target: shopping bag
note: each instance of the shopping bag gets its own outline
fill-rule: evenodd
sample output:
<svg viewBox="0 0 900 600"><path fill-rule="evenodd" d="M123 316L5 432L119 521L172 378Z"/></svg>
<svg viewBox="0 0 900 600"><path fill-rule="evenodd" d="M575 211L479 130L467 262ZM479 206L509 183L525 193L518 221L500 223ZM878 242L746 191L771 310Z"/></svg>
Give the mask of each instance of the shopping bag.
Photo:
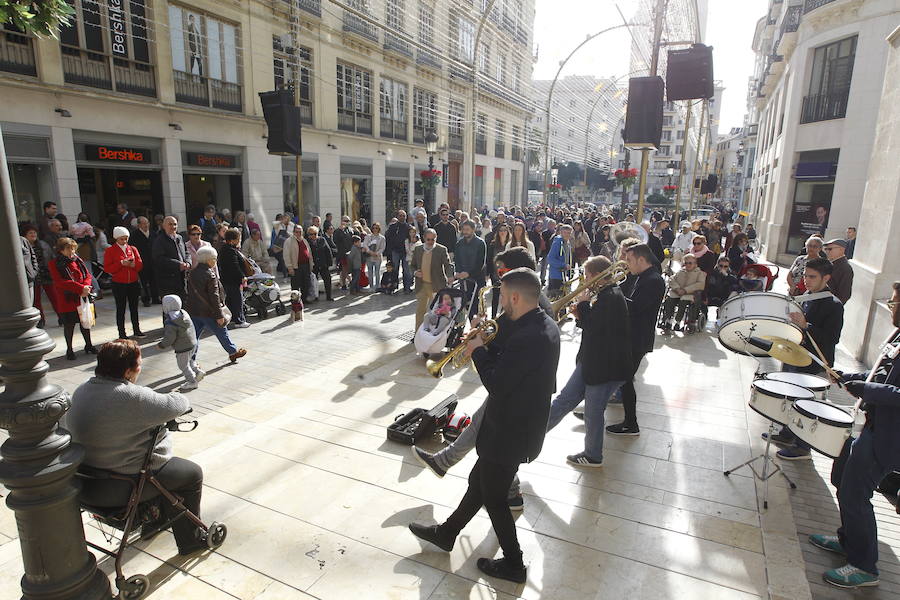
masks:
<svg viewBox="0 0 900 600"><path fill-rule="evenodd" d="M90 329L96 324L96 317L94 304L89 299L82 297L77 311L81 326L85 329Z"/></svg>
<svg viewBox="0 0 900 600"><path fill-rule="evenodd" d="M315 273L311 272L309 276L309 290L307 296L303 301L310 302L314 301L318 299L318 279Z"/></svg>

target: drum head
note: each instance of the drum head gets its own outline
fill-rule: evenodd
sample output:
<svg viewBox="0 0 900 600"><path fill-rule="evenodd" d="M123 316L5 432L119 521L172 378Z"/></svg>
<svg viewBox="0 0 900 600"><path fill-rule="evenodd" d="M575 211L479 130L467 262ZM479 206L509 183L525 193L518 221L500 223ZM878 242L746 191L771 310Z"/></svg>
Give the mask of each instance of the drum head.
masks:
<svg viewBox="0 0 900 600"><path fill-rule="evenodd" d="M814 400L814 393L806 388L794 384L778 381L774 381L766 379L760 379L753 382L752 387L765 395L781 399L794 400Z"/></svg>
<svg viewBox="0 0 900 600"><path fill-rule="evenodd" d="M757 337L770 336L783 338L799 344L803 341L803 334L797 326L783 320L759 316L735 319L723 324L718 331L718 337L723 346L732 351L744 354L751 354L755 356L768 356L767 352L744 341L752 336Z"/></svg>
<svg viewBox="0 0 900 600"><path fill-rule="evenodd" d="M800 386L816 392L821 392L827 390L830 386L829 381L821 377L803 373L779 372L765 374L766 379L771 380L785 382Z"/></svg>
<svg viewBox="0 0 900 600"><path fill-rule="evenodd" d="M822 423L836 427L849 427L853 425L853 419L850 413L844 409L827 403L815 400L798 400L794 403L793 407L796 412L807 417L817 419Z"/></svg>

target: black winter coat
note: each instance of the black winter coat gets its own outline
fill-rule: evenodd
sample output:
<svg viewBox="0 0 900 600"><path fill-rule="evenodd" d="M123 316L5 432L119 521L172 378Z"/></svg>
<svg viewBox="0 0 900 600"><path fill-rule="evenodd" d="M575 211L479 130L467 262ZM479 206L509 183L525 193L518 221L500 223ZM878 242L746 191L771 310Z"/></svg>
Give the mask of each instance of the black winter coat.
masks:
<svg viewBox="0 0 900 600"><path fill-rule="evenodd" d="M337 256L341 257L345 256L352 246L352 237L354 234L352 230L349 228L339 228L335 230L333 238L337 248Z"/></svg>
<svg viewBox="0 0 900 600"><path fill-rule="evenodd" d="M174 294L185 297L185 272L180 269L180 262L190 264L191 260L182 237L176 234L174 240L164 233L154 239L152 250L152 258L160 297L169 294Z"/></svg>
<svg viewBox="0 0 900 600"><path fill-rule="evenodd" d="M243 261L241 255L236 247L226 243L221 248L218 255L219 276L223 284L230 285L240 284L243 280L244 276L243 269Z"/></svg>
<svg viewBox="0 0 900 600"><path fill-rule="evenodd" d="M541 451L547 427L551 398L556 388L556 374L560 352L559 328L545 312L538 308L509 323L509 335L504 337L502 346L495 344L477 349L472 357L483 384L488 391L483 422L476 443L477 455L482 459L504 465L515 465L535 459Z"/></svg>
<svg viewBox="0 0 900 600"><path fill-rule="evenodd" d="M413 228L407 222L397 222L390 225L387 229L385 237L386 239L386 249L388 252L397 251L405 256L405 242L409 236L408 231Z"/></svg>
<svg viewBox="0 0 900 600"><path fill-rule="evenodd" d="M801 307L808 324L807 332L814 340L830 365L834 364L836 346L839 341L843 325L844 306L836 296L804 302ZM821 366L814 361L807 367L800 368L799 371L815 374L822 370ZM817 356L816 352L808 337L804 336L803 347Z"/></svg>
<svg viewBox="0 0 900 600"><path fill-rule="evenodd" d="M621 290L627 302L631 333L631 350L635 360L647 353L653 351L658 313L665 292L666 284L659 272L652 266L637 276L630 275L621 286Z"/></svg>
<svg viewBox="0 0 900 600"><path fill-rule="evenodd" d="M314 268L315 272L327 274L333 263L333 256L331 248L325 238L319 237L315 241L310 243Z"/></svg>
<svg viewBox="0 0 900 600"><path fill-rule="evenodd" d="M585 384L596 385L612 381L626 381L631 378L634 368L631 346L623 341L631 339L631 328L625 299L619 287L611 286L599 292L593 305L586 301L578 304L578 324L583 330L582 339L576 360L582 364L582 371Z"/></svg>

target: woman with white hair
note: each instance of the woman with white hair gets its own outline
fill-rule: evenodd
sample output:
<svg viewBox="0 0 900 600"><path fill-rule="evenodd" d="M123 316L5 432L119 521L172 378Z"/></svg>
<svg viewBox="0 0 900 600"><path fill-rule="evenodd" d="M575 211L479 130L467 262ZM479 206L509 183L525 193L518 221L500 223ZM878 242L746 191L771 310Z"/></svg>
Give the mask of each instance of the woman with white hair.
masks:
<svg viewBox="0 0 900 600"><path fill-rule="evenodd" d="M229 356L229 360L234 363L248 352L243 348L238 348L232 341L226 328L231 315L225 304L225 291L216 271L218 252L212 246L205 246L197 249L197 257L200 264L189 273L187 283L187 299L184 307L190 315L196 331L198 341L204 329L210 329Z"/></svg>
<svg viewBox="0 0 900 600"><path fill-rule="evenodd" d="M118 337L124 340L127 336L125 329L125 316L126 304L128 305L134 336L138 338L147 337L142 333L139 323L138 303L141 295L140 272L143 268L143 260L136 246L129 245L130 233L126 227L116 226L113 230L114 244L105 250L104 257L103 269L112 276L112 289L116 306L116 321L118 329Z"/></svg>

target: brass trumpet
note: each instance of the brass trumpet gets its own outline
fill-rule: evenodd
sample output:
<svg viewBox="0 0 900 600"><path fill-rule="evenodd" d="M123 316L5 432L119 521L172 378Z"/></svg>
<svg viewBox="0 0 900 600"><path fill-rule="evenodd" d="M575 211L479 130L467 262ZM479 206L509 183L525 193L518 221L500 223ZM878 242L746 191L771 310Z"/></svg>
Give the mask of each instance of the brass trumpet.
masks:
<svg viewBox="0 0 900 600"><path fill-rule="evenodd" d="M569 311L569 307L573 300L585 290L591 290L595 295L603 289L612 285L617 285L624 281L628 274L627 265L623 260L615 263L597 275L585 281L574 290L556 300L552 304L552 310L557 320L557 324L561 326L564 321L568 318Z"/></svg>
<svg viewBox="0 0 900 600"><path fill-rule="evenodd" d="M467 339L473 335L484 335L484 341L485 345L489 344L496 336L499 329L498 323L491 319L485 319L478 326L471 329L463 336L458 344L439 360L428 360L425 365L429 374L436 378L442 378L444 367L450 364L457 369L466 367L472 357L465 355ZM486 315L486 303L485 298L488 292L499 289L499 286L484 286L479 292L479 315Z"/></svg>

